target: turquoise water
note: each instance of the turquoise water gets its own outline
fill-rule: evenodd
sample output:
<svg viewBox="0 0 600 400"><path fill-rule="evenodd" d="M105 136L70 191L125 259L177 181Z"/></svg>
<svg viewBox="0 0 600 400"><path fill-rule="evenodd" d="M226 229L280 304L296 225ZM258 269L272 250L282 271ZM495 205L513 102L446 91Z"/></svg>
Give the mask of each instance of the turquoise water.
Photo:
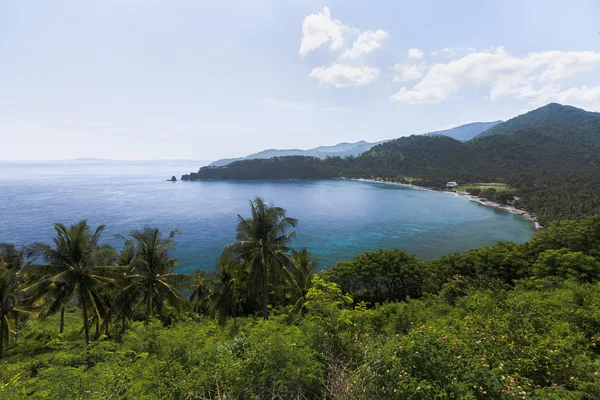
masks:
<svg viewBox="0 0 600 400"><path fill-rule="evenodd" d="M196 268L211 268L224 245L233 241L238 214L248 215L248 200L258 195L287 209L289 216L299 219L295 247L307 247L319 257L321 269L364 251L382 248L400 248L426 259L457 251L493 244L501 240L525 242L534 231L530 223L515 215L486 207L452 195L377 183L335 180L331 181L165 182L166 178L196 170L200 162L77 162L17 163L0 162L0 241L27 244L36 241L51 242L54 222L72 223L87 218L92 225L107 224L104 240L116 246L121 243L113 236L146 226L158 227L166 232L176 228L181 230L175 255L179 260L181 272L189 272Z"/></svg>

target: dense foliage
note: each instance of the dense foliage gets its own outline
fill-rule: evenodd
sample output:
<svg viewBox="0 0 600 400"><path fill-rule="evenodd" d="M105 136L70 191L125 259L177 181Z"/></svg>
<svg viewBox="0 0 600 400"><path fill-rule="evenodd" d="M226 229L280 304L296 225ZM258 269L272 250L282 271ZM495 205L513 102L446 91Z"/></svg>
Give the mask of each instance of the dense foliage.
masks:
<svg viewBox="0 0 600 400"><path fill-rule="evenodd" d="M318 274L316 258L305 249L295 250L289 247L295 223L282 209L255 198L249 218L239 217L238 242L227 247L214 272L200 270L194 277L172 273L176 262L170 255L176 231L165 237L152 228L130 233L120 254L99 242L102 227L92 232L84 221L67 228L58 224L54 247L37 244L18 252L12 245L0 247L0 340L0 399L42 398L193 399L373 399L476 399L481 398L596 399L600 394L600 217L554 222L523 244L503 243L425 262L401 250L379 250L361 254ZM96 332L88 342L81 326L96 324ZM270 319L263 311L266 287ZM44 257L26 259L27 253ZM64 330L56 329L64 317Z"/></svg>
<svg viewBox="0 0 600 400"><path fill-rule="evenodd" d="M488 135L463 143L445 136L416 136L404 137L376 146L357 157L320 159L301 157L282 157L265 160L249 160L234 163L222 168L204 167L197 172L182 176L184 180L205 179L316 179L351 178L377 178L443 189L448 181L457 181L462 185L475 182L500 182L512 187L521 199L519 206L536 214L543 225L553 220L574 219L600 213L600 115L569 107L552 104L490 128L499 134Z"/></svg>
<svg viewBox="0 0 600 400"><path fill-rule="evenodd" d="M555 132L567 133L571 136L575 136L579 140L583 140L598 144L600 140L597 134L600 130L600 113L588 112L578 108L570 106L565 106L555 103L551 103L543 107L511 119L502 124L493 127L475 137L479 138L496 135L506 135L519 130L527 128L547 128L553 126L557 128Z"/></svg>

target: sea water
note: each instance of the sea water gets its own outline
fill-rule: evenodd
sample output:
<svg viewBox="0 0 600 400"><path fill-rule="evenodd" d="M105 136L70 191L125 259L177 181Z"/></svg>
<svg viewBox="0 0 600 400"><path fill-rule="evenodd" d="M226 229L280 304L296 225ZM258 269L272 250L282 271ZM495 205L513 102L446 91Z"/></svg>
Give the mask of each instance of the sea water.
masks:
<svg viewBox="0 0 600 400"><path fill-rule="evenodd" d="M12 242L22 246L37 241L49 243L54 235L53 224L59 222L70 224L86 218L93 227L104 223L107 227L102 240L120 248L122 241L116 237L147 226L160 228L166 235L172 230L180 229L173 255L179 260L179 272L191 272L197 268L211 269L225 245L234 241L238 214L249 217L249 201L257 196L286 209L288 216L298 219L297 236L291 245L298 248L306 247L319 258L319 268L325 268L367 250L399 248L425 259L506 241L525 242L534 231L530 223L516 215L484 206L450 194L414 189L395 185L346 180L276 181L221 181L167 182L168 178L197 170L204 163L193 161L157 161L149 162L84 160L80 161L34 162L0 162L0 242Z"/></svg>

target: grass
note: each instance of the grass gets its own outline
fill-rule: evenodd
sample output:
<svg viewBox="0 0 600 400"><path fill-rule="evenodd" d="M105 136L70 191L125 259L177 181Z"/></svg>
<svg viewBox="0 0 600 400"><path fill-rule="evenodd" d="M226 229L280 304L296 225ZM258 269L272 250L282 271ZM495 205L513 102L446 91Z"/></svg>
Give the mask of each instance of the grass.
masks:
<svg viewBox="0 0 600 400"><path fill-rule="evenodd" d="M508 191L510 192L514 190L507 185L502 183L494 183L491 182L487 183L475 183L464 185L459 185L456 189L456 190L461 191L466 191L466 189L471 188L477 188L483 191L484 190L491 188L495 189L498 191Z"/></svg>

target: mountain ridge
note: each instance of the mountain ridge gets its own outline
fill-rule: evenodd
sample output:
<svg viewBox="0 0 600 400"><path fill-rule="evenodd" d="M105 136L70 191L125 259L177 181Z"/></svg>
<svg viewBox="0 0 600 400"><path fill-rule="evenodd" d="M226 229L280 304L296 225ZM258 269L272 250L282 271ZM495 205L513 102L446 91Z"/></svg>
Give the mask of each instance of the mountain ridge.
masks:
<svg viewBox="0 0 600 400"><path fill-rule="evenodd" d="M304 156L315 157L323 159L334 156L345 157L356 156L385 141L373 142L367 142L363 140L356 142L342 142L335 145L325 146L320 146L306 150L300 149L268 149L242 157L220 159L209 164L210 167L217 167L227 165L237 161L253 159L268 159L274 157L297 156Z"/></svg>
<svg viewBox="0 0 600 400"><path fill-rule="evenodd" d="M470 140L493 127L504 122L505 121L498 120L497 121L485 122L476 122L465 124L449 129L430 132L423 134L425 136L447 136L457 140L465 142Z"/></svg>
<svg viewBox="0 0 600 400"><path fill-rule="evenodd" d="M342 157L357 156L380 144L382 144L395 139L390 139L376 142L368 142L364 140L356 142L341 142L335 145L324 145L305 150L301 149L267 149L249 155L244 157L226 158L217 160L209 164L209 167L221 167L239 161L253 159L268 159L274 157L297 156L303 156L316 157L322 159L330 157ZM498 120L490 122L476 122L465 124L449 129L424 133L423 136L447 136L462 141L467 141L479 134L503 121Z"/></svg>

